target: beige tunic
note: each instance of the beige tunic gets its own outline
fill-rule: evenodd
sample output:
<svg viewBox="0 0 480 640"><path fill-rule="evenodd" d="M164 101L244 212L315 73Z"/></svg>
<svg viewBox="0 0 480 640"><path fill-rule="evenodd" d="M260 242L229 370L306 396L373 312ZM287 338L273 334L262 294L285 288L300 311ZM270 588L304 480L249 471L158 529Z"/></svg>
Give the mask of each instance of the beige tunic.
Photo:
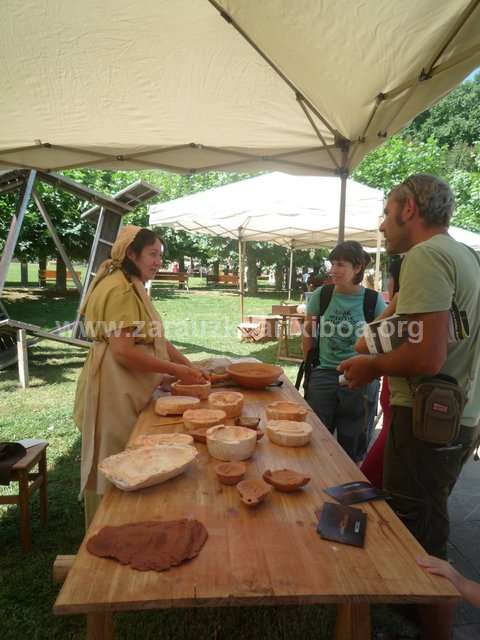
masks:
<svg viewBox="0 0 480 640"><path fill-rule="evenodd" d="M81 493L87 488L103 495L107 482L101 473L97 473L97 464L107 456L123 451L139 414L149 401L153 390L161 382L163 374L134 371L120 365L113 359L107 336L115 330L130 327L135 329L137 347L163 360L169 360L161 319L149 299L141 282L135 278L131 283L119 269L101 279L88 299L84 318L86 334L94 340L77 384L74 419L82 434L81 467Z"/></svg>

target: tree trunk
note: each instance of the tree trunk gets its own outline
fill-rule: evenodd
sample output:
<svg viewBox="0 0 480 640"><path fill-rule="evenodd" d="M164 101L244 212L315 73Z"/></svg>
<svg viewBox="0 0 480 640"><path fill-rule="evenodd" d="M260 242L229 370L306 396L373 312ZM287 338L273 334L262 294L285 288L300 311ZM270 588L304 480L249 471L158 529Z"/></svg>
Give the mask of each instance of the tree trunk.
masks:
<svg viewBox="0 0 480 640"><path fill-rule="evenodd" d="M41 256L38 260L38 264L39 274L38 276L39 280L39 285L40 287L44 287L46 286L46 282L44 277L42 277L42 271L43 273L46 271L47 265L47 259L45 256Z"/></svg>
<svg viewBox="0 0 480 640"><path fill-rule="evenodd" d="M64 262L60 255L57 255L56 260L56 289L59 293L66 294L67 290L67 284L66 275L67 277L66 267Z"/></svg>
<svg viewBox="0 0 480 640"><path fill-rule="evenodd" d="M254 248L249 242L245 243L246 250L247 276L247 290L250 295L256 295L258 291L257 274L257 267L256 263L257 261L256 252Z"/></svg>
<svg viewBox="0 0 480 640"><path fill-rule="evenodd" d="M179 271L183 273L186 271L185 264L185 259L183 255L180 255L178 259L179 267Z"/></svg>
<svg viewBox="0 0 480 640"><path fill-rule="evenodd" d="M278 264L276 265L275 266L275 290L277 291L281 291L283 287L283 266Z"/></svg>
<svg viewBox="0 0 480 640"><path fill-rule="evenodd" d="M26 262L21 262L20 264L21 282L21 286L23 287L27 287L28 285L28 263Z"/></svg>
<svg viewBox="0 0 480 640"><path fill-rule="evenodd" d="M213 269L213 275L218 278L219 277L219 273L220 265L219 261L215 261L212 265Z"/></svg>

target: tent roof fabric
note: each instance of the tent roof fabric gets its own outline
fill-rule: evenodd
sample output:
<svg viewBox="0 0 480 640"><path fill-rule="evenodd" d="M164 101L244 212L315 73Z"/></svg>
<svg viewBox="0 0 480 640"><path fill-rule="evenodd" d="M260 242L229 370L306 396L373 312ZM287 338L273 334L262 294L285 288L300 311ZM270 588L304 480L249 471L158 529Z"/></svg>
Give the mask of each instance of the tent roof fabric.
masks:
<svg viewBox="0 0 480 640"><path fill-rule="evenodd" d="M366 0L356 3L310 0L158 0L101 2L90 0L75 3L52 0L3 0L0 28L0 55L3 71L0 77L0 167L56 170L79 166L108 169L135 169L156 168L185 173L217 169L236 171L280 170L305 175L335 175L354 168L366 154L455 87L480 64L480 5L478 0Z"/></svg>
<svg viewBox="0 0 480 640"><path fill-rule="evenodd" d="M338 243L338 216L340 193L340 180L329 177L295 176L274 172L154 205L149 206L149 221L151 226L164 226L195 233L249 241L264 241L291 248L302 249L319 247L332 248ZM346 194L346 213L345 240L357 240L366 248L377 248L379 218L383 212L384 195L382 191L348 180ZM449 232L455 239L480 252L480 234L451 226Z"/></svg>
<svg viewBox="0 0 480 640"><path fill-rule="evenodd" d="M334 247L338 240L338 218L340 195L340 180L330 177L294 176L276 172L259 176L149 207L150 226L167 226L195 233L254 241L272 242L278 245L297 248ZM348 179L346 194L346 216L345 239L354 239L366 246L376 246L379 217L383 211L383 192L355 182Z"/></svg>

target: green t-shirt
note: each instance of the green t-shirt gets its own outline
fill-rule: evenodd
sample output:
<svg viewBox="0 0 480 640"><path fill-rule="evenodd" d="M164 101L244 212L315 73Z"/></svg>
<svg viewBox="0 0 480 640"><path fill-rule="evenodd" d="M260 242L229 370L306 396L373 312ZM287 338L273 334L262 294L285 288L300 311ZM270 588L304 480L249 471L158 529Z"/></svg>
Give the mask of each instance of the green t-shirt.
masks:
<svg viewBox="0 0 480 640"><path fill-rule="evenodd" d="M479 373L480 353L480 266L472 250L445 234L438 234L426 241L415 245L406 255L402 264L400 276L400 288L396 311L397 315L446 311L451 309L454 302L461 315L466 317L469 328L469 335L462 340L448 344L447 358L440 372L453 376L468 393L468 401L463 413L462 424L473 426L477 423L480 415L480 377ZM391 405L412 407L412 394L406 378L390 377Z"/></svg>
<svg viewBox="0 0 480 640"><path fill-rule="evenodd" d="M365 321L363 310L365 288L361 287L360 291L355 294L345 294L333 292L329 305L321 319L320 330L320 369L335 369L344 360L357 355L354 348L355 343L362 334ZM320 294L323 287L319 287L313 293L307 305L307 315L319 316L320 308ZM375 310L375 317L381 314L386 306L381 294L378 294Z"/></svg>

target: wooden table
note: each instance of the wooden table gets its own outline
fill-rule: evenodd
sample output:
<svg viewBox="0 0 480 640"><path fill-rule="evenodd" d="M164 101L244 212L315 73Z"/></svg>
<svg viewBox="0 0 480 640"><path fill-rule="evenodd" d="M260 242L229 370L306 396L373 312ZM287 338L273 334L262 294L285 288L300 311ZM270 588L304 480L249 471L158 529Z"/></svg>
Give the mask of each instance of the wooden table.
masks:
<svg viewBox="0 0 480 640"><path fill-rule="evenodd" d="M272 305L272 314L280 316L279 324L278 341L277 359L292 362L303 362L303 355L292 355L289 349L290 325L292 321L296 320L300 326L301 332L303 332L303 327L305 319L305 314L297 312L297 305Z"/></svg>
<svg viewBox="0 0 480 640"><path fill-rule="evenodd" d="M364 478L358 468L347 456L311 411L308 418L314 429L311 445L299 448L285 448L272 444L265 436L258 444L254 456L248 463L246 478L259 477L264 470L288 467L311 475L312 479L305 489L289 495L272 490L264 503L252 509L242 503L235 487L219 485L213 469L218 462L210 458L205 445L199 444L199 463L185 474L155 487L127 494L113 487L108 490L87 534L86 539L104 526L155 519L196 518L205 524L209 537L199 556L190 562L162 573L136 571L111 560L95 557L86 551L84 540L54 606L55 614L87 614L88 638L112 638L112 612L176 607L337 603L336 639L364 640L370 637L369 603L390 602L446 602L459 598L456 590L444 579L430 575L417 566L414 558L424 552L383 500L362 505L368 516L365 548L361 549L322 540L316 532L316 512L325 501L334 501L321 490L329 486ZM261 426L265 423L264 407L273 400L288 399L305 403L293 386L285 378L283 386L260 391L245 391L245 415L262 415ZM153 428L158 419L149 406L140 416L132 437L147 432L172 430L176 427Z"/></svg>

